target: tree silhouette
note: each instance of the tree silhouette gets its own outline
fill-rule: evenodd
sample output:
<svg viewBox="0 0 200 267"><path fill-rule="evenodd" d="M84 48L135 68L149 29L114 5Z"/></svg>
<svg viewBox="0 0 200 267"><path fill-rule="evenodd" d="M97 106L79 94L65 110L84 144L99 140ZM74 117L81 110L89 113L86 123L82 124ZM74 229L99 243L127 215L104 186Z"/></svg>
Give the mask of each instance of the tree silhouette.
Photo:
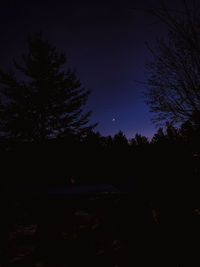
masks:
<svg viewBox="0 0 200 267"><path fill-rule="evenodd" d="M158 40L155 50L150 48L153 58L147 65L147 78L148 90L145 94L147 103L150 107L150 111L154 113L153 121L158 125L162 125L169 121L170 123L177 124L182 123L189 120L196 124L198 124L200 120L200 40L200 26L199 14L197 14L196 10L192 10L186 5L186 1L183 1L184 5L184 12L173 11L169 11L163 4L161 8L150 9L150 12L158 18L162 22L164 22L168 29L168 40Z"/></svg>
<svg viewBox="0 0 200 267"><path fill-rule="evenodd" d="M1 101L0 110L0 133L8 138L18 139L24 141L34 141L38 143L42 143L49 138L64 137L68 135L83 134L96 126L94 125L88 126L88 118L91 112L83 113L82 107L86 104L90 91L83 88L81 82L76 76L75 70L71 70L71 68L65 68L66 60L65 54L57 52L56 47L51 44L40 33L28 37L28 53L22 55L23 64L20 64L14 60L14 67L25 76L24 81L19 81L13 71L8 72L0 71L0 82L2 86L3 101Z"/></svg>
<svg viewBox="0 0 200 267"><path fill-rule="evenodd" d="M114 135L113 140L113 144L116 146L125 147L125 149L128 145L128 141L126 137L122 131L121 130L116 134Z"/></svg>
<svg viewBox="0 0 200 267"><path fill-rule="evenodd" d="M144 146L148 144L149 144L148 138L144 136L140 135L142 134L137 134L136 133L135 138L136 145L140 146Z"/></svg>
<svg viewBox="0 0 200 267"><path fill-rule="evenodd" d="M155 133L151 141L151 143L156 144L158 144L166 142L166 137L164 133L162 128L159 128L157 132L158 133Z"/></svg>

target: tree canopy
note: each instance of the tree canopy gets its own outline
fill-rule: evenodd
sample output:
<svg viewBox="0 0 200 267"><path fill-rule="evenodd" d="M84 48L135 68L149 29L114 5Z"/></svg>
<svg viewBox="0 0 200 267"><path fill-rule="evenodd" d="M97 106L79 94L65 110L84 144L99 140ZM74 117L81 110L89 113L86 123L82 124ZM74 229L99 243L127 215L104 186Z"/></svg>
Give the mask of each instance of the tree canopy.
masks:
<svg viewBox="0 0 200 267"><path fill-rule="evenodd" d="M0 79L2 99L0 105L0 131L2 135L8 138L18 139L24 141L35 141L40 143L50 138L61 137L68 135L81 135L94 128L96 124L88 126L88 121L91 111L83 113L83 106L86 104L90 91L85 89L76 75L76 71L65 65L67 61L66 56L63 52L59 53L54 45L50 44L40 33L28 37L28 52L22 55L22 63L18 63L17 61L13 61L16 70L23 74L24 80L20 81L17 77L16 73L12 70L10 72L0 71Z"/></svg>
<svg viewBox="0 0 200 267"><path fill-rule="evenodd" d="M188 120L195 124L199 124L200 120L200 24L199 13L196 9L192 9L187 5L186 1L183 1L183 11L173 11L168 9L164 4L159 8L150 9L150 12L166 25L168 30L168 38L158 40L155 49L150 48L153 58L147 65L147 92L145 93L146 101L149 106L150 110L154 115L153 122L160 126L168 122L174 124L183 123Z"/></svg>

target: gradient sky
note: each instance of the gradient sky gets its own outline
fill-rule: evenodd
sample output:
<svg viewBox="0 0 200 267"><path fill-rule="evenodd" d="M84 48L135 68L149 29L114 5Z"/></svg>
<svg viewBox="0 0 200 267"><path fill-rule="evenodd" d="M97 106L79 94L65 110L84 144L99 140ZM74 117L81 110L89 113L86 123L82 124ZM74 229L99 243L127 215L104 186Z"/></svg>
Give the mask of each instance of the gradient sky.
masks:
<svg viewBox="0 0 200 267"><path fill-rule="evenodd" d="M77 75L81 80L84 86L92 91L87 103L86 109L92 110L91 122L100 122L95 131L99 131L103 135L113 135L121 129L129 139L137 133L150 137L157 131L150 121L150 114L142 96L142 92L145 88L144 85L134 82L138 80L144 81L145 63L149 56L149 52L145 45L145 41L152 42L165 31L162 25L149 15L144 12L132 10L136 7L147 7L148 4L156 5L158 1L149 1L141 0L129 1L125 0L121 1L59 1L61 0L53 1L8 1L1 3L0 12L0 31L1 35L0 52L1 61L0 67L5 68L9 67L13 57L19 58L26 48L26 40L27 34L42 30L45 36L60 50L64 51L68 58L69 66L77 68ZM173 5L178 1L167 1Z"/></svg>

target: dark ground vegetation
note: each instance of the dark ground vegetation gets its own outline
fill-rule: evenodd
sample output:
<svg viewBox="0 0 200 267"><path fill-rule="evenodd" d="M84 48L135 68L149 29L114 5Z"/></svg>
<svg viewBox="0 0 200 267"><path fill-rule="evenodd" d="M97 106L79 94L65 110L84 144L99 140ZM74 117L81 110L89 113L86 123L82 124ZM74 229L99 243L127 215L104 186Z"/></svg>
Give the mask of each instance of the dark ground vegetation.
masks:
<svg viewBox="0 0 200 267"><path fill-rule="evenodd" d="M33 144L10 144L5 147L6 141L2 142L1 151L2 184L1 191L1 233L0 242L1 266L116 266L199 266L200 262L198 256L200 235L199 160L199 147L194 135L191 137L185 133L189 126L176 129L170 126L165 133L160 129L151 141L137 134L134 139L128 141L121 131L113 137L103 137L97 133L92 133L80 141L76 139L50 141L41 147ZM90 195L48 195L47 188L57 186L62 187L70 184L73 178L76 184L86 184L103 183L112 184L121 190L122 194ZM31 188L36 186L41 188L41 194L37 195L16 192L17 188ZM129 185L137 185L133 191ZM123 182L127 183L127 187L122 187Z"/></svg>
<svg viewBox="0 0 200 267"><path fill-rule="evenodd" d="M177 205L171 209L165 210L165 213L152 207L142 198L137 196L123 195L124 196L78 197L70 197L30 198L17 197L10 199L4 200L4 208L6 203L7 209L2 211L1 230L1 266L78 266L82 265L89 266L190 266L198 262L199 222L199 209L194 209L186 205L183 207Z"/></svg>

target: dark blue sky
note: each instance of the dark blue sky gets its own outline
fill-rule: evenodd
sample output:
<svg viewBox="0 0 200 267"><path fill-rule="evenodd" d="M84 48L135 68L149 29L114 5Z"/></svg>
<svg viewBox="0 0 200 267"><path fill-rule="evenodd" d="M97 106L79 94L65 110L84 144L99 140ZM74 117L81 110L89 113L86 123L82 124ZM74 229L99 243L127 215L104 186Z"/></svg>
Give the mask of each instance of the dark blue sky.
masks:
<svg viewBox="0 0 200 267"><path fill-rule="evenodd" d="M156 37L163 33L163 26L157 23L155 19L143 12L133 10L134 7L147 7L148 3L156 5L158 1L147 1L143 0L133 1L104 1L22 1L19 0L15 1L7 1L1 6L0 13L0 27L1 41L0 45L1 67L8 67L13 57L19 58L26 48L26 40L27 34L37 31L42 30L45 36L60 49L64 51L68 57L69 66L76 67L78 76L85 87L92 90L86 108L92 110L91 122L99 122L97 129L103 135L112 135L122 130L128 138L134 137L135 133L139 133L151 137L156 130L150 120L150 115L142 97L142 92L145 88L144 86L135 82L134 80L140 80L144 81L145 62L150 55L145 45L145 41L154 42ZM175 1L167 1L173 4L174 6Z"/></svg>

